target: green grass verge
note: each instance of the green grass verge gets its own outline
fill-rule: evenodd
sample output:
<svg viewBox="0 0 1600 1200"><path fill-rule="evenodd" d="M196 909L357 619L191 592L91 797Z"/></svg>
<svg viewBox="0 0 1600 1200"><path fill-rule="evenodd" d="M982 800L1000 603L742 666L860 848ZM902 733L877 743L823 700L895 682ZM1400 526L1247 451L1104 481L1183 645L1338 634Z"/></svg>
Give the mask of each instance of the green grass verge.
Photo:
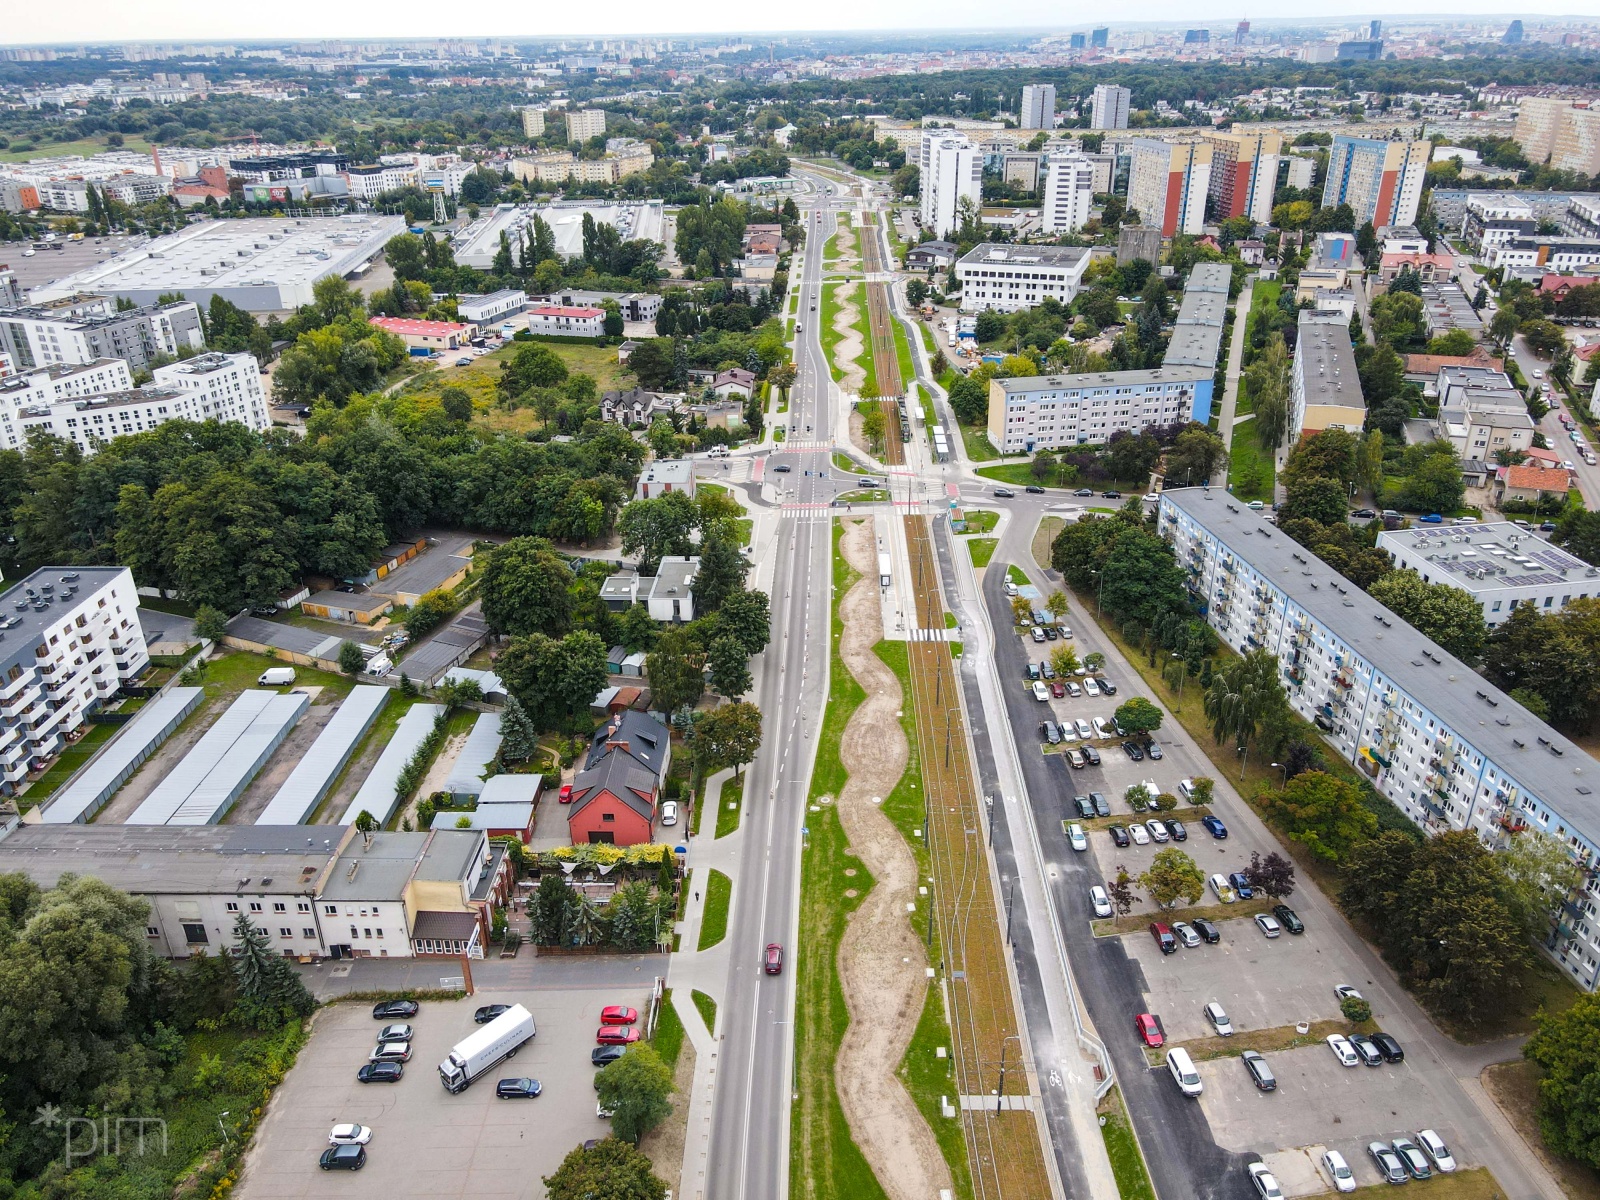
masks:
<svg viewBox="0 0 1600 1200"><path fill-rule="evenodd" d="M866 285L862 284L853 296L858 312L857 318L852 326L861 339L862 348L855 361L862 370L864 377L861 390L863 396L878 396L880 391L876 371L875 357L872 351L872 340L870 331L869 310L866 294Z"/></svg>
<svg viewBox="0 0 1600 1200"><path fill-rule="evenodd" d="M989 439L986 429L958 422L966 456L971 462L989 462L999 459L1000 455Z"/></svg>
<svg viewBox="0 0 1600 1200"><path fill-rule="evenodd" d="M1270 500L1274 493L1275 463L1272 454L1261 449L1256 439L1253 421L1236 428L1230 451L1229 470L1229 484L1234 495L1245 500Z"/></svg>
<svg viewBox="0 0 1600 1200"><path fill-rule="evenodd" d="M835 497L836 501L842 503L860 503L887 502L890 498L889 492L884 489L859 489L842 493Z"/></svg>
<svg viewBox="0 0 1600 1200"><path fill-rule="evenodd" d="M834 451L831 459L833 467L848 474L862 474L865 469L841 452Z"/></svg>
<svg viewBox="0 0 1600 1200"><path fill-rule="evenodd" d="M927 323L919 319L916 323L926 351L931 359L938 351L935 336Z"/></svg>
<svg viewBox="0 0 1600 1200"><path fill-rule="evenodd" d="M1007 567L1007 576L1009 580L1020 588L1028 584L1029 580L1025 571L1018 565L1012 564Z"/></svg>
<svg viewBox="0 0 1600 1200"><path fill-rule="evenodd" d="M111 738L121 726L108 724L92 724L78 741L62 751L56 761L40 778L29 785L18 801L21 810L26 811L52 795L79 769L98 748Z"/></svg>
<svg viewBox="0 0 1600 1200"><path fill-rule="evenodd" d="M903 387L909 392L915 379L915 373L910 345L907 338L903 322L891 311L890 318L896 353L898 367Z"/></svg>
<svg viewBox="0 0 1600 1200"><path fill-rule="evenodd" d="M958 620L953 612L945 611L945 628L956 628L958 624Z"/></svg>
<svg viewBox="0 0 1600 1200"><path fill-rule="evenodd" d="M364 753L372 746L387 746L400 721L413 705L424 700L421 696L404 696L396 692L390 696L365 736L357 744L344 768L338 774L324 799L313 814L313 818L325 808L336 806L342 811L354 795L341 796L340 791L351 772L360 768L364 775L370 768L370 764L358 766Z"/></svg>
<svg viewBox="0 0 1600 1200"><path fill-rule="evenodd" d="M1102 1133L1121 1200L1156 1200L1156 1195L1145 1163L1118 1090L1114 1088L1102 1106Z"/></svg>
<svg viewBox="0 0 1600 1200"><path fill-rule="evenodd" d="M742 812L742 799L745 779L742 775L726 779L720 787L717 805L717 816L714 836L719 839L738 830Z"/></svg>
<svg viewBox="0 0 1600 1200"><path fill-rule="evenodd" d="M836 383L842 376L843 372L836 360L837 348L844 335L835 329L835 319L838 313L839 303L837 296L839 285L822 287L820 338L822 348L829 366L831 376Z"/></svg>
<svg viewBox="0 0 1600 1200"><path fill-rule="evenodd" d="M731 877L712 868L708 873L706 880L706 898L697 949L703 952L721 942L726 936L732 888Z"/></svg>
<svg viewBox="0 0 1600 1200"><path fill-rule="evenodd" d="M963 532L964 535L985 534L991 531L998 522L998 513L990 510L965 510L966 528Z"/></svg>
<svg viewBox="0 0 1600 1200"><path fill-rule="evenodd" d="M708 1032L714 1032L717 1009L717 1004L716 1000L703 991L693 990L691 996L695 1006L700 1014Z"/></svg>
<svg viewBox="0 0 1600 1200"><path fill-rule="evenodd" d="M685 1029L672 1001L672 988L664 992L652 1042L653 1047L669 1066L676 1067L685 1038Z"/></svg>
<svg viewBox="0 0 1600 1200"><path fill-rule="evenodd" d="M998 543L998 539L981 537L972 539L967 542L974 567L987 567L994 553Z"/></svg>

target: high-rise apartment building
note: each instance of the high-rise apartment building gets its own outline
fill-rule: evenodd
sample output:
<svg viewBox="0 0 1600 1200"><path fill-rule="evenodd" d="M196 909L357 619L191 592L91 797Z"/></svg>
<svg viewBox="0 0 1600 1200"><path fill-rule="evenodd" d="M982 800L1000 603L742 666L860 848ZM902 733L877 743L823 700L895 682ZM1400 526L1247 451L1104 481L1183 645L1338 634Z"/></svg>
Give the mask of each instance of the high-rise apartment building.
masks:
<svg viewBox="0 0 1600 1200"><path fill-rule="evenodd" d="M530 106L521 109L521 114L524 136L531 139L543 136L545 132L545 109Z"/></svg>
<svg viewBox="0 0 1600 1200"><path fill-rule="evenodd" d="M10 354L17 369L84 364L107 358L121 358L137 371L159 356L170 358L205 346L198 306L189 300L116 311L109 298L97 298L98 303L84 303L75 298L70 302L0 310L0 350Z"/></svg>
<svg viewBox="0 0 1600 1200"><path fill-rule="evenodd" d="M1033 84L1022 88L1020 120L1022 129L1045 130L1053 128L1056 102L1056 90L1054 84Z"/></svg>
<svg viewBox="0 0 1600 1200"><path fill-rule="evenodd" d="M1572 109L1576 101L1569 98L1545 97L1525 97L1520 101L1513 137L1529 162L1540 166L1550 161L1563 114Z"/></svg>
<svg viewBox="0 0 1600 1200"><path fill-rule="evenodd" d="M1415 224L1426 171L1434 148L1430 141L1393 141L1339 134L1334 137L1329 156L1322 206L1350 205L1357 228L1370 221L1376 229Z"/></svg>
<svg viewBox="0 0 1600 1200"><path fill-rule="evenodd" d="M1210 142L1196 139L1174 142L1138 139L1131 142L1131 165L1128 190L1128 207L1138 212L1143 223L1160 229L1165 238L1180 233L1197 235L1202 232L1213 161L1213 148Z"/></svg>
<svg viewBox="0 0 1600 1200"><path fill-rule="evenodd" d="M1262 224L1270 222L1283 137L1276 129L1244 133L1214 133L1205 135L1214 150L1208 192L1214 200L1214 216L1220 220L1243 216Z"/></svg>
<svg viewBox="0 0 1600 1200"><path fill-rule="evenodd" d="M1600 173L1600 109L1571 108L1560 114L1550 161L1552 167L1585 175Z"/></svg>
<svg viewBox="0 0 1600 1200"><path fill-rule="evenodd" d="M604 136L606 128L606 115L604 110L592 109L579 109L567 111L568 142L584 142L596 136Z"/></svg>
<svg viewBox="0 0 1600 1200"><path fill-rule="evenodd" d="M1096 86L1093 93L1091 109L1091 129L1128 129L1131 94L1130 89L1116 85L1102 84Z"/></svg>
<svg viewBox="0 0 1600 1200"><path fill-rule="evenodd" d="M965 196L975 208L981 204L983 153L965 135L948 131L930 130L923 133L919 161L921 180L920 220L924 231L935 238L945 238L957 228L960 200Z"/></svg>
<svg viewBox="0 0 1600 1200"><path fill-rule="evenodd" d="M1052 153L1046 157L1045 165L1041 227L1044 232L1057 234L1075 232L1089 220L1093 201L1095 170L1094 165L1081 155L1070 153Z"/></svg>

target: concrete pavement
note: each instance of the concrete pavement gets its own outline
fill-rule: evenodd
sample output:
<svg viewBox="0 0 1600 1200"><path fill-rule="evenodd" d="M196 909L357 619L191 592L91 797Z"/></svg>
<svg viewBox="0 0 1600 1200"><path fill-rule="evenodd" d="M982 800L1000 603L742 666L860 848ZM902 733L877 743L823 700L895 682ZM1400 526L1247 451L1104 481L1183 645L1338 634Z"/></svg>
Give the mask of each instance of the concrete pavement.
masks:
<svg viewBox="0 0 1600 1200"><path fill-rule="evenodd" d="M1247 335L1248 316L1253 302L1253 287L1257 277L1253 274L1247 278L1235 305L1235 315L1225 374L1224 392L1219 413L1219 432L1226 446L1231 450L1237 411L1237 405L1242 369L1242 361ZM1212 486L1226 486L1227 467L1225 462L1220 469L1220 479L1214 474L1211 480Z"/></svg>

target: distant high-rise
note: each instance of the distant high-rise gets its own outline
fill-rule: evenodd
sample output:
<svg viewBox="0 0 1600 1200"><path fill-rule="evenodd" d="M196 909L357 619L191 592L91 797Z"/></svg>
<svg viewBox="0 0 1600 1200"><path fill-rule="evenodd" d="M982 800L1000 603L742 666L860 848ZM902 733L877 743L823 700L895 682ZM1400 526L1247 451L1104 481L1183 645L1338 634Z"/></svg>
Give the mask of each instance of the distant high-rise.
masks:
<svg viewBox="0 0 1600 1200"><path fill-rule="evenodd" d="M1341 41L1337 47L1336 60L1345 61L1377 61L1382 59L1384 43L1380 40Z"/></svg>
<svg viewBox="0 0 1600 1200"><path fill-rule="evenodd" d="M1069 36L1069 49L1080 50L1086 48L1086 35L1082 33L1074 33Z"/></svg>
<svg viewBox="0 0 1600 1200"><path fill-rule="evenodd" d="M1375 41L1380 40L1382 36L1383 21L1379 19L1371 19L1369 26L1369 39Z"/></svg>
<svg viewBox="0 0 1600 1200"><path fill-rule="evenodd" d="M1209 44L1209 29L1186 29L1184 41L1186 45Z"/></svg>
<svg viewBox="0 0 1600 1200"><path fill-rule="evenodd" d="M1128 88L1109 84L1096 85L1093 94L1091 108L1091 129L1128 129L1131 92Z"/></svg>
<svg viewBox="0 0 1600 1200"><path fill-rule="evenodd" d="M1325 208L1349 203L1356 228L1369 221L1377 229L1415 224L1425 173L1433 154L1431 141L1394 141L1337 134L1330 149L1322 203Z"/></svg>
<svg viewBox="0 0 1600 1200"><path fill-rule="evenodd" d="M1045 233L1065 233L1077 231L1089 220L1094 195L1094 164L1078 153L1051 153L1046 161L1041 227Z"/></svg>
<svg viewBox="0 0 1600 1200"><path fill-rule="evenodd" d="M1234 37L1234 45L1244 45L1248 38L1251 26L1249 19L1242 19L1237 25Z"/></svg>
<svg viewBox="0 0 1600 1200"><path fill-rule="evenodd" d="M1519 19L1511 21L1502 39L1504 44L1513 45L1522 43L1524 38L1523 22Z"/></svg>
<svg viewBox="0 0 1600 1200"><path fill-rule="evenodd" d="M1525 97L1520 101L1513 138L1529 162L1539 166L1550 161L1563 114L1577 103L1576 99L1556 97Z"/></svg>
<svg viewBox="0 0 1600 1200"><path fill-rule="evenodd" d="M1108 45L1109 28L1099 28L1091 31L1090 38L1090 44L1091 48L1105 49Z"/></svg>
<svg viewBox="0 0 1600 1200"><path fill-rule="evenodd" d="M1133 141L1127 205L1138 212L1143 223L1160 229L1163 236L1168 237L1178 233L1199 234L1202 230L1213 159L1213 144L1198 139L1176 142L1140 139Z"/></svg>
<svg viewBox="0 0 1600 1200"><path fill-rule="evenodd" d="M1214 214L1219 220L1243 216L1262 224L1269 223L1283 138L1277 130L1252 132L1214 133L1204 135L1213 147L1213 158L1208 185L1209 193L1214 201Z"/></svg>
<svg viewBox="0 0 1600 1200"><path fill-rule="evenodd" d="M949 131L929 130L923 133L920 151L921 194L920 217L923 230L934 238L945 238L959 226L959 201L966 196L975 208L981 204L983 153L965 135Z"/></svg>
<svg viewBox="0 0 1600 1200"><path fill-rule="evenodd" d="M1022 129L1045 130L1053 129L1056 99L1056 90L1054 84L1035 84L1023 86L1020 107L1020 124Z"/></svg>

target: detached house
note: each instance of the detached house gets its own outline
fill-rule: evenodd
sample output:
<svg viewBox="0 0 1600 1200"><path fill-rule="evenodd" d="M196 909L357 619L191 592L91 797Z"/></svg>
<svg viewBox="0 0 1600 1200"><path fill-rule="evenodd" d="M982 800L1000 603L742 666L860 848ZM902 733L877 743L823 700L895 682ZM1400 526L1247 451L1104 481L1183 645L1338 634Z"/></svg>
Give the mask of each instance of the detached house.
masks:
<svg viewBox="0 0 1600 1200"><path fill-rule="evenodd" d="M600 843L624 846L651 842L660 791L671 761L670 731L651 718L632 711L621 713L595 733L584 769L574 777L571 804L567 814L572 844Z"/></svg>

